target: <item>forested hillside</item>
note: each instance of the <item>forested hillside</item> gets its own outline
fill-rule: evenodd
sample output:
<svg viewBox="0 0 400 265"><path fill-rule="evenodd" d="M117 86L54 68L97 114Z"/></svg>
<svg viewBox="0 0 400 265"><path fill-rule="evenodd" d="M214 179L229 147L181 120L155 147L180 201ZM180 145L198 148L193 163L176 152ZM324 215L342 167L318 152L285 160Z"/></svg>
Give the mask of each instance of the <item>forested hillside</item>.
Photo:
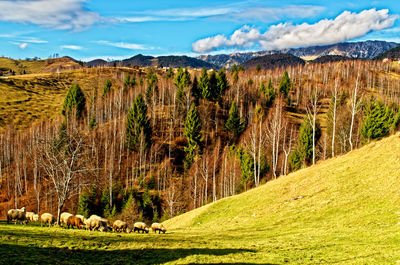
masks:
<svg viewBox="0 0 400 265"><path fill-rule="evenodd" d="M88 215L95 213L110 217L122 215L123 219L163 220L214 201L237 194L288 173L359 147L372 140L385 136L399 128L400 84L398 78L399 69L377 61L347 61L343 62L298 65L266 70L252 68L248 70L234 66L231 71L219 71L172 69L97 68L72 71L70 75L61 74L56 78L62 83L63 78L80 77L68 82L53 120L38 119L23 130L16 130L8 123L0 134L0 157L1 213L11 207L26 206L28 210L56 212L61 209ZM33 90L27 82L23 89L41 94L43 90ZM13 82L18 83L21 77L15 76Z"/></svg>

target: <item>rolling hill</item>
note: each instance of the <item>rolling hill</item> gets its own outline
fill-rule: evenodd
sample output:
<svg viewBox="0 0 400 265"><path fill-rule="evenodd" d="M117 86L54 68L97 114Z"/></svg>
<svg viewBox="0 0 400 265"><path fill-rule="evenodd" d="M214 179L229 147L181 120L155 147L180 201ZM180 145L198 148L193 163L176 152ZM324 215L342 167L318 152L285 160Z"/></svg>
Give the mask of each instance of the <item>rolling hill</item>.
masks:
<svg viewBox="0 0 400 265"><path fill-rule="evenodd" d="M83 63L72 58L67 56L63 57L43 60L35 59L23 60L19 60L2 57L0 59L0 76L5 76L27 74L50 73L55 73L61 71L74 70L83 68L84 64Z"/></svg>
<svg viewBox="0 0 400 265"><path fill-rule="evenodd" d="M393 264L400 259L400 192L400 133L338 157L322 162L316 165L285 176L249 191L202 207L166 221L165 225L174 231L189 234L203 233L206 239L210 235L213 240L207 240L207 244L214 245L215 238L226 238L226 244L239 245L243 248L253 248L257 250L253 257L239 259L241 262L258 260L275 264L285 261L291 264L320 263L357 264Z"/></svg>
<svg viewBox="0 0 400 265"><path fill-rule="evenodd" d="M399 60L400 58L400 47L396 47L396 48L391 49L388 51L379 55L373 59L379 60L382 60L388 58L386 59L395 60Z"/></svg>
<svg viewBox="0 0 400 265"><path fill-rule="evenodd" d="M116 84L122 80L116 79L116 72L123 73L127 71L133 72L134 70L115 68L103 69L100 74L97 69L82 69L52 73L30 74L0 77L0 131L7 126L12 126L16 129L27 129L34 121L47 120L52 119L60 113L65 96L68 90L72 84L78 83L87 94L93 93L93 87L102 88L106 80L110 79Z"/></svg>
<svg viewBox="0 0 400 265"><path fill-rule="evenodd" d="M107 62L103 60L99 59L94 60L87 63L88 67L107 66L112 66L133 67L137 66L144 67L171 67L176 68L180 67L184 68L188 67L195 68L201 68L205 67L209 69L218 67L212 64L192 57L184 56L161 56L155 57L151 56L147 56L139 54L130 58L119 61L113 61Z"/></svg>
<svg viewBox="0 0 400 265"><path fill-rule="evenodd" d="M282 67L285 68L288 66L293 66L301 64L305 64L305 61L300 58L290 54L273 54L271 55L267 55L254 58L242 64L242 66L246 69L253 68L259 65L262 69L270 69Z"/></svg>
<svg viewBox="0 0 400 265"><path fill-rule="evenodd" d="M324 55L322 56L317 58L309 62L316 63L322 63L337 62L351 60L353 60L354 59L349 57L338 55Z"/></svg>
<svg viewBox="0 0 400 265"><path fill-rule="evenodd" d="M396 264L400 257L400 133L370 144L340 157L333 158L269 182L259 187L235 196L228 197L163 222L167 229L167 234L121 234L67 229L58 227L46 228L35 224L26 226L0 223L0 263L39 263L44 262L69 264L80 263L114 263L163 264Z"/></svg>

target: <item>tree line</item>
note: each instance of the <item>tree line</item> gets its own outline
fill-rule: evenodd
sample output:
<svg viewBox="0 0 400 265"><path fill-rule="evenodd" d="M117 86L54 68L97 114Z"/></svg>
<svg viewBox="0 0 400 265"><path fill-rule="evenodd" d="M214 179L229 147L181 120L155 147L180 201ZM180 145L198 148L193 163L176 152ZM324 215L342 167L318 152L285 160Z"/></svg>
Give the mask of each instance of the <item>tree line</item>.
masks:
<svg viewBox="0 0 400 265"><path fill-rule="evenodd" d="M77 81L68 91L59 118L54 121L41 121L25 131L6 130L0 134L0 180L3 200L16 207L28 199L38 212L42 209L56 212L66 208L75 210L85 215L95 213L115 216L123 214L148 219L167 218L218 199L236 194L324 159L345 153L370 141L387 135L399 128L400 85L391 73L395 70L379 62L350 61L346 62L306 65L270 70L233 68L229 71L223 69L218 71L179 69L160 70L149 68L145 71L118 72L101 87L84 94Z"/></svg>

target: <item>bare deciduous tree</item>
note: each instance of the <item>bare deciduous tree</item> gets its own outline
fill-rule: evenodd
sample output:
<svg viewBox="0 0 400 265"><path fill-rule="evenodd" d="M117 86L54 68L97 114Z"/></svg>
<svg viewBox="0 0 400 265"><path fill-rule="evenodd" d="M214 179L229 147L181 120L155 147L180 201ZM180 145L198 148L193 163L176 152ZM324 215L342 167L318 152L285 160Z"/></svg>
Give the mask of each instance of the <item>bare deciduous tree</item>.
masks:
<svg viewBox="0 0 400 265"><path fill-rule="evenodd" d="M75 131L71 131L61 139L54 140L57 138L49 139L41 139L39 149L40 154L39 158L39 162L42 168L51 181L54 186L55 192L57 196L57 224L59 224L61 211L67 199L70 198L73 184L79 173L86 170L84 160L84 136Z"/></svg>

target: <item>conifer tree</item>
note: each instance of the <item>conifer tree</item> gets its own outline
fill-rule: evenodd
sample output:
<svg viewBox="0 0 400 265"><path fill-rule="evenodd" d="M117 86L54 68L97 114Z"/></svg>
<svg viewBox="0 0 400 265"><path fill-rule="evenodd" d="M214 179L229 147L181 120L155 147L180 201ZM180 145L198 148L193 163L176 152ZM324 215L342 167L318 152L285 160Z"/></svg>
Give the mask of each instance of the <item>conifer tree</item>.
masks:
<svg viewBox="0 0 400 265"><path fill-rule="evenodd" d="M104 86L103 91L103 95L101 96L105 97L111 89L112 83L110 79L107 79Z"/></svg>
<svg viewBox="0 0 400 265"><path fill-rule="evenodd" d="M202 95L202 91L199 88L199 86L196 75L193 79L193 80L191 88L191 95L194 99L196 106L199 104L199 101Z"/></svg>
<svg viewBox="0 0 400 265"><path fill-rule="evenodd" d="M222 96L229 87L226 75L225 70L222 69L218 71L217 78L218 97L218 99Z"/></svg>
<svg viewBox="0 0 400 265"><path fill-rule="evenodd" d="M287 71L285 71L280 83L279 90L280 93L284 94L285 98L287 98L291 86L291 82Z"/></svg>
<svg viewBox="0 0 400 265"><path fill-rule="evenodd" d="M244 131L245 125L244 121L243 121L240 119L238 109L235 101L233 101L231 105L229 113L229 117L225 124L225 126L227 131L233 133L235 137L238 137Z"/></svg>
<svg viewBox="0 0 400 265"><path fill-rule="evenodd" d="M185 88L190 86L191 82L190 78L190 74L186 68L185 71L181 68L178 68L178 71L176 76L175 77L174 83L177 88L177 99L181 101L183 101L185 97Z"/></svg>
<svg viewBox="0 0 400 265"><path fill-rule="evenodd" d="M130 83L131 77L128 73L128 75L126 75L124 82L124 87L126 88L130 86Z"/></svg>
<svg viewBox="0 0 400 265"><path fill-rule="evenodd" d="M234 64L231 69L231 74L232 74L238 71L237 65L235 64Z"/></svg>
<svg viewBox="0 0 400 265"><path fill-rule="evenodd" d="M194 103L191 106L186 118L184 136L186 137L188 144L185 148L186 157L185 160L185 165L186 169L190 168L195 159L196 153L201 152L202 148L202 143L201 124L200 117L196 107Z"/></svg>
<svg viewBox="0 0 400 265"><path fill-rule="evenodd" d="M104 188L102 192L102 195L100 200L101 206L103 210L102 212L102 216L108 217L111 213L110 198L109 194L110 194L108 189L106 188Z"/></svg>
<svg viewBox="0 0 400 265"><path fill-rule="evenodd" d="M302 125L300 127L299 131L299 135L298 150L304 159L309 160L312 158L313 154L313 129L309 121L310 117L306 116L303 121ZM315 144L316 144L321 136L321 131L320 127L318 123L316 123L315 136Z"/></svg>
<svg viewBox="0 0 400 265"><path fill-rule="evenodd" d="M267 106L271 106L276 96L276 93L271 80L270 78L267 87L265 87L265 83L263 82L261 83L260 90L261 94L265 97L266 103Z"/></svg>
<svg viewBox="0 0 400 265"><path fill-rule="evenodd" d="M372 98L369 106L365 109L364 113L365 117L364 122L361 129L361 134L364 139L370 140L378 138L383 137L389 134L394 121L394 114L392 108L384 105L381 101L375 102L374 98Z"/></svg>
<svg viewBox="0 0 400 265"><path fill-rule="evenodd" d="M126 88L130 87L133 88L136 84L136 79L134 75L132 75L132 76L128 74L125 78L124 83L124 87Z"/></svg>
<svg viewBox="0 0 400 265"><path fill-rule="evenodd" d="M64 101L62 112L62 116L63 114L64 116L68 114L74 109L76 110L76 114L79 118L80 117L85 107L86 100L84 95L79 85L75 84L76 85L72 85L72 86L69 90Z"/></svg>
<svg viewBox="0 0 400 265"><path fill-rule="evenodd" d="M177 71L177 75L176 75L174 80L174 84L177 88L176 97L178 100L179 101L183 101L185 95L183 78L184 74L183 70L180 66Z"/></svg>
<svg viewBox="0 0 400 265"><path fill-rule="evenodd" d="M81 195L79 199L78 208L78 214L82 215L86 218L88 218L90 214L89 205L89 195L87 191L84 191Z"/></svg>
<svg viewBox="0 0 400 265"><path fill-rule="evenodd" d="M174 77L174 73L171 67L169 68L168 69L166 75L167 79L170 79Z"/></svg>
<svg viewBox="0 0 400 265"><path fill-rule="evenodd" d="M142 133L145 141L145 149L150 147L151 143L152 127L151 129L150 121L147 116L147 107L143 99L142 93L135 98L132 108L128 112L126 128L126 138L127 146L129 150L137 150L139 142L139 138Z"/></svg>
<svg viewBox="0 0 400 265"><path fill-rule="evenodd" d="M207 70L205 67L202 70L201 75L199 81L199 83L198 87L202 94L203 98L209 98L210 96L210 87L208 75Z"/></svg>
<svg viewBox="0 0 400 265"><path fill-rule="evenodd" d="M157 73L154 73L153 69L149 68L149 69L147 73L147 82L148 86L146 92L146 98L149 103L154 93L158 91L158 85L157 87L158 78L156 74Z"/></svg>

